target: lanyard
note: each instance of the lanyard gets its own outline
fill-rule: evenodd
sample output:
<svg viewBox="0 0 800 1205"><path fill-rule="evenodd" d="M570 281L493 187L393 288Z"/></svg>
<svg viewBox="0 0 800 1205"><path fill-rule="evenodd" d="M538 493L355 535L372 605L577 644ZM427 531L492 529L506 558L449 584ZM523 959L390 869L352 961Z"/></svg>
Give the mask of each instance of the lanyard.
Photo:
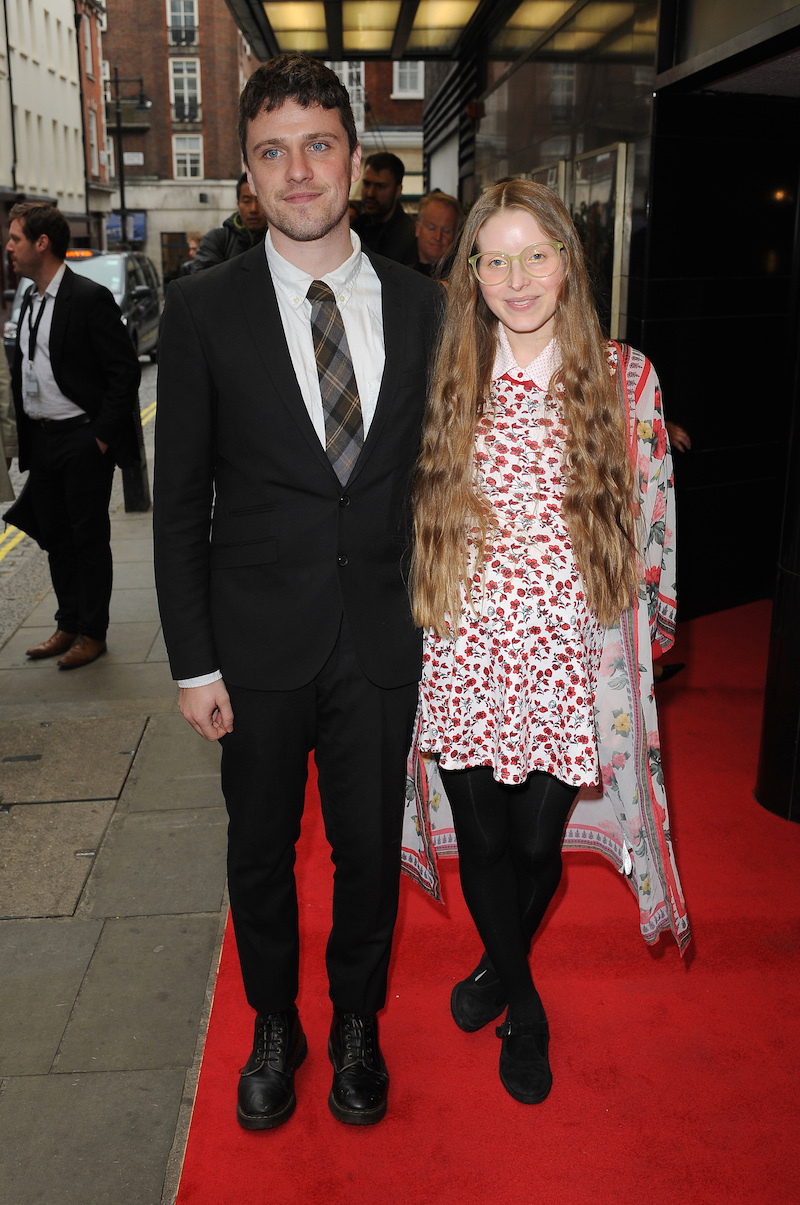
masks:
<svg viewBox="0 0 800 1205"><path fill-rule="evenodd" d="M33 306L33 298L31 298L31 303L28 310L29 344L28 349L28 361L32 364L34 359L36 347L37 335L49 294L45 293L41 301L39 310L36 321L32 325L31 317Z"/></svg>

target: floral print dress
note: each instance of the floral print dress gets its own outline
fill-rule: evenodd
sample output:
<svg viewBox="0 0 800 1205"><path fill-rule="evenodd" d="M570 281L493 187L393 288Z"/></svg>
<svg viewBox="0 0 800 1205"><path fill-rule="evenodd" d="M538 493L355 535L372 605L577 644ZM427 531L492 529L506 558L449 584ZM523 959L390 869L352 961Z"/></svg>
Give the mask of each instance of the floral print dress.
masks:
<svg viewBox="0 0 800 1205"><path fill-rule="evenodd" d="M674 641L675 609L674 501L671 457L663 418L660 389L654 369L646 357L625 345L609 344L609 353L628 420L629 450L635 469L639 580L636 604L621 614L618 622L595 633L590 620L582 627L583 648L572 639L581 690L585 680L593 691L591 713L598 772L596 784L582 788L566 828L563 848L596 851L611 861L637 897L641 933L647 943L655 942L663 930L671 930L682 953L690 941L689 921L674 856L664 784L653 679L653 656L668 651ZM402 858L404 871L436 899L441 899L436 857L458 854L450 809L438 771L437 753L456 750L443 732L445 716L429 703L424 685L415 738L409 757ZM496 365L517 374L516 381L526 381L526 372L499 357ZM462 697L451 694L450 721ZM544 381L547 366L534 363L537 377ZM577 774L589 767L587 746ZM590 782L591 778L571 777L563 780ZM550 432L558 443L557 422ZM445 653L436 651L436 661L441 663Z"/></svg>
<svg viewBox="0 0 800 1205"><path fill-rule="evenodd" d="M602 627L588 608L562 508L566 485L564 470L565 431L547 384L561 362L555 340L524 370L517 365L501 325L489 407L476 436L476 470L479 489L493 506L498 527L490 531L481 565L472 555L471 601L464 592L456 640L425 633L422 683L420 749L437 753L441 769L490 765L498 781L518 785L533 771L544 771L576 787L598 781L599 765L593 718L593 701L602 646Z"/></svg>

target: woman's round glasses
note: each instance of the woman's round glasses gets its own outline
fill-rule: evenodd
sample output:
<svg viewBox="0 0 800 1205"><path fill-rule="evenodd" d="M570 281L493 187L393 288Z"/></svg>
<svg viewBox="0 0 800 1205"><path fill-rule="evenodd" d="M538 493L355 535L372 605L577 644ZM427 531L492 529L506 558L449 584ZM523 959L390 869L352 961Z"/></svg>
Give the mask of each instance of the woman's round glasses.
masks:
<svg viewBox="0 0 800 1205"><path fill-rule="evenodd" d="M555 273L560 265L560 254L565 245L558 241L534 243L517 254L494 251L479 252L469 257L469 263L477 280L482 284L491 285L503 283L509 277L513 263L516 259L528 275L535 278L545 278Z"/></svg>

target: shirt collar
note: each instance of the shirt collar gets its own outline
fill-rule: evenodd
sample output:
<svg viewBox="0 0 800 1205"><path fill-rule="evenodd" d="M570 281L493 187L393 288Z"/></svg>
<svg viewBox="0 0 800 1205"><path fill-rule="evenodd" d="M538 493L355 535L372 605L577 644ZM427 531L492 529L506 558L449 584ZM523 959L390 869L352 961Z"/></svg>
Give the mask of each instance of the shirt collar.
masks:
<svg viewBox="0 0 800 1205"><path fill-rule="evenodd" d="M320 278L316 278L290 262L277 252L272 242L269 229L264 240L265 252L269 269L275 282L295 309L306 301L309 286L314 279L320 279L332 289L339 307L345 307L350 298L361 270L363 260L360 239L351 229L350 234L352 253L340 266Z"/></svg>
<svg viewBox="0 0 800 1205"><path fill-rule="evenodd" d="M502 323L498 323L498 342L493 371L493 379L498 379L508 374L514 377L529 380L546 390L553 373L561 363L560 349L554 337L537 357L525 366L518 365L509 343L507 335Z"/></svg>
<svg viewBox="0 0 800 1205"><path fill-rule="evenodd" d="M50 281L45 290L45 294L55 298L57 294L66 270L66 265L63 261L61 266ZM33 297L39 298L38 290L34 289Z"/></svg>

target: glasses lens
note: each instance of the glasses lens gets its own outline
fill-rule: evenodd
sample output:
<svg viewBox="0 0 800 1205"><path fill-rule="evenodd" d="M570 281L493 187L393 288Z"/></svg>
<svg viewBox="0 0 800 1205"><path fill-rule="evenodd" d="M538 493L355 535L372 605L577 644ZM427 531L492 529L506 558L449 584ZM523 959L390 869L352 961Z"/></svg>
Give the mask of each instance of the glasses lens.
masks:
<svg viewBox="0 0 800 1205"><path fill-rule="evenodd" d="M495 252L488 252L480 255L476 262L476 273L480 281L485 284L491 284L502 283L508 275L510 266L509 261L506 256Z"/></svg>
<svg viewBox="0 0 800 1205"><path fill-rule="evenodd" d="M521 262L526 272L530 275L536 277L544 277L552 274L558 269L560 250L548 243L539 243L526 248L521 254Z"/></svg>

